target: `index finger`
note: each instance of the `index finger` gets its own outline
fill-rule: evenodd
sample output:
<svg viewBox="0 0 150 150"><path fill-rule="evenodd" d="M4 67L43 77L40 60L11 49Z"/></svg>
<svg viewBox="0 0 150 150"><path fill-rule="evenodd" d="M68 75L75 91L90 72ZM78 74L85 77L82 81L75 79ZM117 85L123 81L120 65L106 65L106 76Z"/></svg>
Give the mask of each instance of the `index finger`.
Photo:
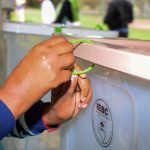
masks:
<svg viewBox="0 0 150 150"><path fill-rule="evenodd" d="M67 42L60 43L56 45L55 45L52 47L51 48L52 51L56 51L58 55L64 55L62 54L72 53L73 52L73 48L72 44L66 41Z"/></svg>
<svg viewBox="0 0 150 150"><path fill-rule="evenodd" d="M81 92L81 99L88 96L88 95L90 88L90 82L88 78L83 78L79 77L78 80L78 84L80 88ZM80 65L76 64L74 64L74 69L77 71L81 71L82 69Z"/></svg>
<svg viewBox="0 0 150 150"><path fill-rule="evenodd" d="M81 92L81 101L84 97L85 99L88 95L90 90L90 82L88 78L84 79L80 78L78 78L78 84L80 88Z"/></svg>
<svg viewBox="0 0 150 150"><path fill-rule="evenodd" d="M57 35L53 35L52 37L44 41L42 44L45 45L49 47L49 46L53 46L64 42L67 42L67 39L63 36Z"/></svg>

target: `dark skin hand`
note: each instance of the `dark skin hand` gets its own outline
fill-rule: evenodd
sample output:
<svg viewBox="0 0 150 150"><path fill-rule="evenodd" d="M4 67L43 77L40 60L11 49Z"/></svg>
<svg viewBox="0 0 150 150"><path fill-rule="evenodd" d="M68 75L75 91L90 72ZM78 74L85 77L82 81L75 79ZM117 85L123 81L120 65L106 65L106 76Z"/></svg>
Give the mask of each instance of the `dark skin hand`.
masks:
<svg viewBox="0 0 150 150"><path fill-rule="evenodd" d="M62 84L56 88L52 91L52 102L46 104L43 110L44 118L45 122L49 125L53 125L60 124L69 120L77 116L81 108L86 108L88 105L91 99L92 95L92 91L89 79L87 78L85 74L83 75L77 76L73 76L71 80L67 82ZM83 69L79 66L80 65L75 64L75 70L79 71Z"/></svg>
<svg viewBox="0 0 150 150"><path fill-rule="evenodd" d="M86 108L91 99L92 95L92 91L89 79L84 75L74 76L73 75L71 79L71 71L69 68L74 65L75 70L79 71L83 69L78 65L74 64L75 59L73 53L73 44L69 43L67 39L61 36L53 36L53 37L34 46L21 61L14 69L10 74L8 78L0 88L0 97L14 115L15 119L17 119L35 103L46 93L50 90L54 89L52 92L52 103L48 103L44 106L43 111L45 122L49 125L53 125L60 124L78 115L80 108Z"/></svg>
<svg viewBox="0 0 150 150"><path fill-rule="evenodd" d="M62 36L52 36L51 38L40 43L33 47L21 61L14 69L9 76L5 82L0 88L0 97L7 106L11 111L16 119L26 111L35 103L46 93L50 90L54 88L55 88L61 84L70 80L71 76L71 70L67 69L64 68L68 68L74 64L75 59L73 53L73 44L69 43L67 39Z"/></svg>

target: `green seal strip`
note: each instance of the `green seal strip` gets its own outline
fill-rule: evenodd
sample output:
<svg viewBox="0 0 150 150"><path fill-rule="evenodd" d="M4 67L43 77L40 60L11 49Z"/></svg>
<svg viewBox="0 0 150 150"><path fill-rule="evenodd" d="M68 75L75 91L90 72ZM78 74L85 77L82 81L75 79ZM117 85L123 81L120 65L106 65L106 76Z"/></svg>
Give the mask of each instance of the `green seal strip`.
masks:
<svg viewBox="0 0 150 150"><path fill-rule="evenodd" d="M74 75L84 74L92 70L95 66L95 64L92 64L92 65L81 71L74 71L73 70L72 75Z"/></svg>
<svg viewBox="0 0 150 150"><path fill-rule="evenodd" d="M56 26L58 27L55 27L54 31L55 29L55 33L62 33L62 27L60 26Z"/></svg>
<svg viewBox="0 0 150 150"><path fill-rule="evenodd" d="M92 70L95 66L95 64L92 64L92 65L81 71L74 71L73 70L72 75L74 75L84 74ZM89 39L73 39L69 40L69 42L74 43L85 43L92 44L93 42Z"/></svg>
<svg viewBox="0 0 150 150"><path fill-rule="evenodd" d="M93 42L89 39L73 39L69 40L69 42L74 43L87 43L92 44Z"/></svg>

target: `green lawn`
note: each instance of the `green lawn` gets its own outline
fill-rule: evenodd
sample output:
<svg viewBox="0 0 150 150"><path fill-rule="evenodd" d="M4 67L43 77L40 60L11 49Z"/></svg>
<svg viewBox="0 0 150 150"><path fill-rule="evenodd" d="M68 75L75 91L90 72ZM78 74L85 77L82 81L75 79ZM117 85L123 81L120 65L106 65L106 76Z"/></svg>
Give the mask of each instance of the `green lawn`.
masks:
<svg viewBox="0 0 150 150"><path fill-rule="evenodd" d="M25 19L26 17L26 22L40 23L41 23L41 17L40 10L39 9L35 9L31 8L33 9L28 8L27 10L26 8ZM17 19L14 12L11 14L11 20L13 21L17 21Z"/></svg>
<svg viewBox="0 0 150 150"><path fill-rule="evenodd" d="M100 24L103 30L107 30L107 27L103 24L102 23L102 19L101 17L90 15L92 16L88 15L81 15L81 22L82 26L86 27L95 28L96 25L99 24ZM150 30L139 29L135 28L129 28L129 38L132 39L137 39L146 40L150 40Z"/></svg>
<svg viewBox="0 0 150 150"><path fill-rule="evenodd" d="M134 28L130 28L129 31L129 38L132 39L137 39L146 40L150 40L150 30L138 29Z"/></svg>
<svg viewBox="0 0 150 150"><path fill-rule="evenodd" d="M107 27L103 24L102 23L102 18L100 16L96 15L85 15L81 14L80 18L81 24L83 27L92 28L96 28L97 26L104 30L107 30ZM130 28L129 31L130 31L129 34L129 38L131 39L135 39L150 40L150 30L138 29L134 28ZM26 11L26 22L41 23L41 21L40 10L38 9L32 9L28 8ZM13 12L11 16L12 21L16 21L15 15Z"/></svg>

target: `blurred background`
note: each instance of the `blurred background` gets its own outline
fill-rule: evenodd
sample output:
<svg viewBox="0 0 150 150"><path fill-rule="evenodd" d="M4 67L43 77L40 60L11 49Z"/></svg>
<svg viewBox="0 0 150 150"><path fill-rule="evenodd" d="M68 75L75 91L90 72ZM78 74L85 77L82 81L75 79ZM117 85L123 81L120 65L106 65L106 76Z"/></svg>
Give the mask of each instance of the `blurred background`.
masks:
<svg viewBox="0 0 150 150"><path fill-rule="evenodd" d="M80 11L79 15L80 25L83 27L96 29L107 30L108 28L103 22L104 17L106 14L108 6L108 4L110 0L79 0L79 7ZM139 39L150 40L150 0L129 0L133 5L134 16L134 20L133 22L129 24L129 34L128 38L131 39ZM25 20L23 21L30 23L42 23L41 12L41 6L42 0L26 0L28 1L23 0L25 2ZM16 8L14 3L14 9L11 10L10 15L10 20L13 21L19 21L15 12ZM60 3L63 1L59 0L52 0L52 4L53 3L56 10L56 14L58 12ZM19 0L19 1L23 1L21 0Z"/></svg>

